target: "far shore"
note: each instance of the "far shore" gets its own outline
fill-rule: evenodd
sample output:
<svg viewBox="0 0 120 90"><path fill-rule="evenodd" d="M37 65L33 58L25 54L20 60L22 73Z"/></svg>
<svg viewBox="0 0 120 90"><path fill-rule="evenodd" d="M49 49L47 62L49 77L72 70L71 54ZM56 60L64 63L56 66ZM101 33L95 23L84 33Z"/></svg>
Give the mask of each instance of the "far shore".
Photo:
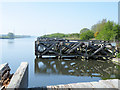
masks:
<svg viewBox="0 0 120 90"><path fill-rule="evenodd" d="M15 36L11 38L12 37L4 36L0 36L0 39L13 39L26 38L31 38L33 36Z"/></svg>
<svg viewBox="0 0 120 90"><path fill-rule="evenodd" d="M1 39L15 39L26 38L31 38L31 36L27 37L21 37L9 38L0 38Z"/></svg>

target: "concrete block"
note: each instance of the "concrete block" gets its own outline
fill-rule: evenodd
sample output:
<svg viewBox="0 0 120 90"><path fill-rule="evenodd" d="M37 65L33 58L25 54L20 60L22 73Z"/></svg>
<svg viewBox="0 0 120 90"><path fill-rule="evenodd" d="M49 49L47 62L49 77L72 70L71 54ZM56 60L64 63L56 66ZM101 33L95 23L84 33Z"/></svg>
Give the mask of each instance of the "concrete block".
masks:
<svg viewBox="0 0 120 90"><path fill-rule="evenodd" d="M22 62L18 69L17 70L14 74L13 77L12 77L10 82L7 88L7 89L12 88L28 88L28 63L26 62Z"/></svg>

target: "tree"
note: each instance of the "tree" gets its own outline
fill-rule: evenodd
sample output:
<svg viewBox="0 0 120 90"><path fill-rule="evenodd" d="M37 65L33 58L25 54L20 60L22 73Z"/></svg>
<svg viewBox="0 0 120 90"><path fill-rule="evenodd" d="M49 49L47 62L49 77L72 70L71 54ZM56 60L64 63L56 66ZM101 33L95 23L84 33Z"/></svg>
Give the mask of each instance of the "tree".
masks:
<svg viewBox="0 0 120 90"><path fill-rule="evenodd" d="M78 33L67 34L59 33L55 33L51 34L42 36L43 37L56 38L79 38L80 34Z"/></svg>
<svg viewBox="0 0 120 90"><path fill-rule="evenodd" d="M88 28L84 28L80 30L80 34L81 33L85 32L89 30Z"/></svg>
<svg viewBox="0 0 120 90"><path fill-rule="evenodd" d="M65 34L61 33L55 33L51 34L42 36L43 37L56 38L62 38L66 36Z"/></svg>
<svg viewBox="0 0 120 90"><path fill-rule="evenodd" d="M101 40L113 40L114 36L113 28L114 24L115 23L111 21L107 21L107 24L106 22L103 28L103 31L102 29L96 37L96 39Z"/></svg>
<svg viewBox="0 0 120 90"><path fill-rule="evenodd" d="M120 41L120 25L118 24L116 24L113 28L113 33L114 31L113 35L114 34L113 36L115 40Z"/></svg>
<svg viewBox="0 0 120 90"><path fill-rule="evenodd" d="M15 37L14 33L9 32L7 36L9 37L7 38L14 39Z"/></svg>
<svg viewBox="0 0 120 90"><path fill-rule="evenodd" d="M68 34L68 37L71 38L79 38L80 34L78 33L71 33L73 34Z"/></svg>
<svg viewBox="0 0 120 90"><path fill-rule="evenodd" d="M94 34L93 31L89 30L80 34L80 39L83 40L88 40L92 38L94 38Z"/></svg>
<svg viewBox="0 0 120 90"><path fill-rule="evenodd" d="M104 25L108 22L106 21L108 20L104 19L103 20L98 22L98 23L93 25L91 28L91 29L94 33L99 32L104 29Z"/></svg>

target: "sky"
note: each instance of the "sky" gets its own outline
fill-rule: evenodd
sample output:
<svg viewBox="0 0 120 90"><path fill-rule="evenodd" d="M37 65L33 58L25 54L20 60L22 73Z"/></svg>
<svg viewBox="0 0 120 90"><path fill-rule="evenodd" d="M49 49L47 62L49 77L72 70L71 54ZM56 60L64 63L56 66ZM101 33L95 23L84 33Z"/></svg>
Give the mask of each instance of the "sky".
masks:
<svg viewBox="0 0 120 90"><path fill-rule="evenodd" d="M87 28L91 29L91 26L97 23L103 19L105 19L113 21L117 23L118 23L118 2L2 2L1 5L1 15L2 19L0 31L0 34L6 34L9 32L14 32L15 34L24 35L31 35L40 36L45 34L58 33L79 33L82 28Z"/></svg>
<svg viewBox="0 0 120 90"><path fill-rule="evenodd" d="M118 8L118 22L120 25L120 3L119 1Z"/></svg>

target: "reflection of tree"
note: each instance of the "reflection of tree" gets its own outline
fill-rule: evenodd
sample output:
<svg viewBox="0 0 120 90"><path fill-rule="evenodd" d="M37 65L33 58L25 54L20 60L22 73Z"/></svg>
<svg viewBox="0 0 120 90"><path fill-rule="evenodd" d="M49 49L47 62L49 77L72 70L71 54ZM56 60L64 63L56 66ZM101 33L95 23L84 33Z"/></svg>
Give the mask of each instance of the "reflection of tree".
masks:
<svg viewBox="0 0 120 90"><path fill-rule="evenodd" d="M78 76L86 76L97 77L101 77L103 79L110 78L108 79L113 78L119 78L120 80L120 74L119 76L120 70L120 66L117 66L111 62L103 61L95 61L89 60L89 61L73 60L60 60L50 59L52 60L46 59L35 59L35 73L41 73L52 74L50 73L55 74L71 75ZM39 66L39 63L43 63L41 64Z"/></svg>
<svg viewBox="0 0 120 90"><path fill-rule="evenodd" d="M14 39L8 39L8 43L11 44L15 43L14 42Z"/></svg>

